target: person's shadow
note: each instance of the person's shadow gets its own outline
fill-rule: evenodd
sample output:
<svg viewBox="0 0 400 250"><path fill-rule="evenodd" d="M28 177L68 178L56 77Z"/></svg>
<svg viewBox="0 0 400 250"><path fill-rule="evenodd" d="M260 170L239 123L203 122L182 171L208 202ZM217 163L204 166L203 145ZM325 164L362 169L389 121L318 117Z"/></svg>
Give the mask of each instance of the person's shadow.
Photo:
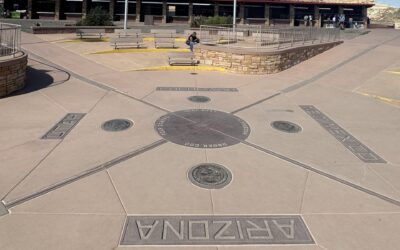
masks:
<svg viewBox="0 0 400 250"><path fill-rule="evenodd" d="M55 80L52 75L48 73L52 72L52 70L37 69L33 67L29 66L27 66L26 72L25 87L12 93L7 96L16 96L25 94L40 90L44 88L45 88L57 85L65 82L69 80L70 77L68 73L64 73L66 76L61 80L55 81Z"/></svg>

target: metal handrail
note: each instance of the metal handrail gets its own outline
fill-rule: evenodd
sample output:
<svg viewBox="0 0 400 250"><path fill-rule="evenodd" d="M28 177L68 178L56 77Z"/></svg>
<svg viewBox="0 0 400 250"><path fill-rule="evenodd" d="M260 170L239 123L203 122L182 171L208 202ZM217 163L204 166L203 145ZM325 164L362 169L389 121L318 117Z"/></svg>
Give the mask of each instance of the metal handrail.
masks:
<svg viewBox="0 0 400 250"><path fill-rule="evenodd" d="M211 26L201 25L199 35L201 43L209 45L218 46L247 49L261 49L265 50L282 49L310 44L314 44L338 41L340 29L335 28L327 29L311 27L267 27L263 26L237 27L234 29L231 27Z"/></svg>
<svg viewBox="0 0 400 250"><path fill-rule="evenodd" d="M14 58L16 54L21 51L21 46L20 48L21 40L21 27L20 25L5 23L0 23L0 57L9 56L14 56Z"/></svg>

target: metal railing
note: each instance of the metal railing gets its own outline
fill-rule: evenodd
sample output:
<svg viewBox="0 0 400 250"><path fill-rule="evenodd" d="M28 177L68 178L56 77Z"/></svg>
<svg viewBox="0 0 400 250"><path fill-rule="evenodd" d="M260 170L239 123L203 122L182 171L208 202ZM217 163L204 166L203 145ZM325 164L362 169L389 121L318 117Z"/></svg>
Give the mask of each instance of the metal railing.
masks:
<svg viewBox="0 0 400 250"><path fill-rule="evenodd" d="M305 45L338 41L340 36L340 30L336 28L328 29L309 27L284 27L276 28L266 27L258 25L230 27L222 26L210 26L202 25L198 34L202 44L208 45L247 49L258 49L269 50L282 49L301 46Z"/></svg>
<svg viewBox="0 0 400 250"><path fill-rule="evenodd" d="M21 42L21 27L20 25L4 23L0 23L0 57L7 56L15 56L18 52L22 51L20 46Z"/></svg>

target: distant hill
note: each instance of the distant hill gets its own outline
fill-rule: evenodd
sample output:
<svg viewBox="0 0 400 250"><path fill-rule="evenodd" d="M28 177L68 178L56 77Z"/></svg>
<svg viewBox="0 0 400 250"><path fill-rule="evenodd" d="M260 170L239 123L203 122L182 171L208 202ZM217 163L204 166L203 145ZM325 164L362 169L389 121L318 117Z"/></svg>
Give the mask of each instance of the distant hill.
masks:
<svg viewBox="0 0 400 250"><path fill-rule="evenodd" d="M371 23L376 23L393 25L394 24L394 20L400 20L400 8L395 8L385 4L381 4L377 3L376 5L371 8L368 9L368 15L371 21Z"/></svg>

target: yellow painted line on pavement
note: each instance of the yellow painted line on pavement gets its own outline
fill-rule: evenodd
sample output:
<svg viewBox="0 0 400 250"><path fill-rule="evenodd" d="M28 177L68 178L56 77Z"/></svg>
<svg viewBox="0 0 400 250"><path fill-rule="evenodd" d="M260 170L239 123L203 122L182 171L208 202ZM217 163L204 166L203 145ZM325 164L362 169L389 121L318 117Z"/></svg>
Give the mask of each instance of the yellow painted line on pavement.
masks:
<svg viewBox="0 0 400 250"><path fill-rule="evenodd" d="M386 103L394 105L400 106L400 100L376 95L363 92L357 92L357 93L362 95L365 96L373 98Z"/></svg>
<svg viewBox="0 0 400 250"><path fill-rule="evenodd" d="M128 71L177 71L181 70L192 71L213 71L224 72L227 70L226 69L221 67L205 66L161 66L157 67L151 67L138 69L130 70Z"/></svg>
<svg viewBox="0 0 400 250"><path fill-rule="evenodd" d="M400 75L400 70L398 71L385 71L388 73L396 74Z"/></svg>
<svg viewBox="0 0 400 250"><path fill-rule="evenodd" d="M131 49L116 49L112 50L100 51L89 53L87 54L109 54L128 53L157 53L176 52L189 52L189 49L166 49L144 48L135 48Z"/></svg>

